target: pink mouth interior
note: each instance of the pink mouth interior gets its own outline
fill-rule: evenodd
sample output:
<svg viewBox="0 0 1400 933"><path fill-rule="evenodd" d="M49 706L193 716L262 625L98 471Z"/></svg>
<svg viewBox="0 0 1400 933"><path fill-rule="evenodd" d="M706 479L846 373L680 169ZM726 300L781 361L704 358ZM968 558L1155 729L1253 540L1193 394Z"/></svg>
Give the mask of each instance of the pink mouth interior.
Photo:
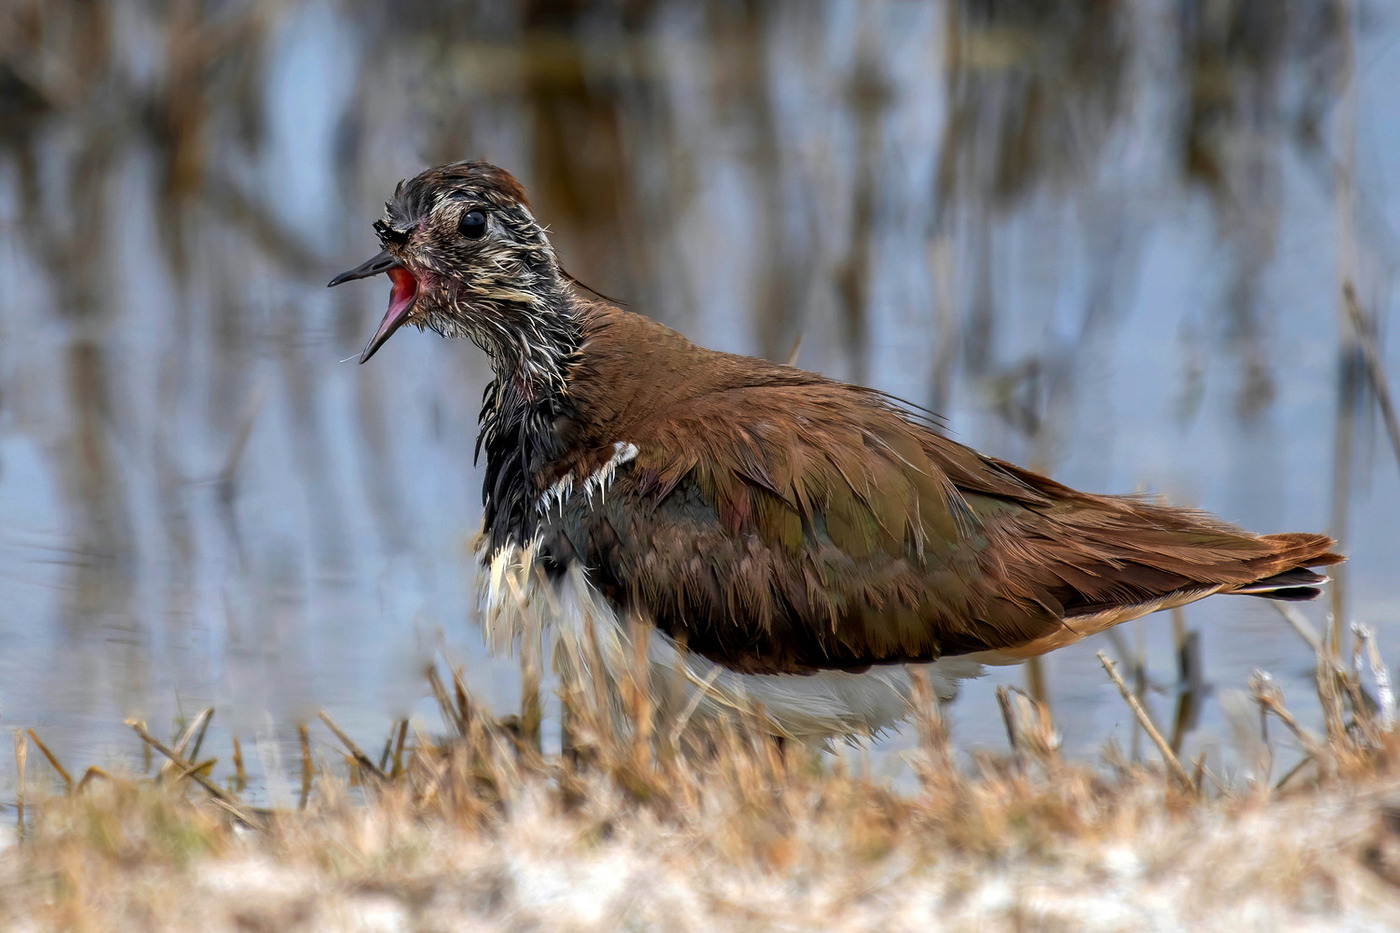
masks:
<svg viewBox="0 0 1400 933"><path fill-rule="evenodd" d="M417 279L405 268L393 268L387 272L393 284L387 316L391 318L405 315L416 297L418 286Z"/></svg>
<svg viewBox="0 0 1400 933"><path fill-rule="evenodd" d="M418 290L418 282L411 272L401 267L388 269L388 274L393 283L390 298L389 307L371 343L377 346L385 340L407 320Z"/></svg>

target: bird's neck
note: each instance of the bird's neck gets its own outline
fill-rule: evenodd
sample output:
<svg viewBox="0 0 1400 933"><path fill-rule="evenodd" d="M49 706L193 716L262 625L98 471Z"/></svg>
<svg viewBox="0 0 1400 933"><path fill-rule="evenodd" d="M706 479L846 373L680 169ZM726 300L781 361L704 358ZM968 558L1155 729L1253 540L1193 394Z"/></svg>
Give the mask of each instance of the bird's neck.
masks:
<svg viewBox="0 0 1400 933"><path fill-rule="evenodd" d="M546 401L565 393L569 369L577 359L582 340L582 315L578 300L561 280L551 279L543 288L494 302L493 313L483 318L483 326L473 336L491 358L497 384L504 390L510 390L526 403Z"/></svg>
<svg viewBox="0 0 1400 933"><path fill-rule="evenodd" d="M486 453L486 472L483 493L487 531L495 548L510 541L523 545L534 534L537 475L564 453L565 441L559 429L577 414L567 391L570 369L577 363L583 338L583 310L573 293L560 283L560 288L532 295L528 301L497 307L503 324L475 336L491 358L496 378L487 389L481 413L477 451Z"/></svg>

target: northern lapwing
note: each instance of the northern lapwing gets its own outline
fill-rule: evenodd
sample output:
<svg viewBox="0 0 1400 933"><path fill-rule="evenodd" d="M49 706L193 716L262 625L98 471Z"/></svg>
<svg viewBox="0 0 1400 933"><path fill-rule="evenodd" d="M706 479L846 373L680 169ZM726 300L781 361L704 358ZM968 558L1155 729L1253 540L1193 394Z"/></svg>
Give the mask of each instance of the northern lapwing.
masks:
<svg viewBox="0 0 1400 933"><path fill-rule="evenodd" d="M924 668L940 697L954 694L958 680L1064 646L1127 620L1224 592L1296 601L1313 598L1327 578L1309 569L1344 560L1321 533L1253 534L1204 514L1133 497L1087 494L951 441L921 411L883 393L778 363L701 348L671 329L575 288L514 176L484 161L438 166L398 185L375 229L383 250L329 285L383 273L392 280L388 311L359 358L363 364L404 324L471 340L490 355L495 377L485 391L476 451L485 454L482 596L488 628L509 639L532 618L566 641L594 631L605 644L604 665L630 663L630 619L648 625L651 662L684 672L696 707L712 713L747 702L761 706L776 733L800 737L879 731L908 713L912 668Z"/></svg>

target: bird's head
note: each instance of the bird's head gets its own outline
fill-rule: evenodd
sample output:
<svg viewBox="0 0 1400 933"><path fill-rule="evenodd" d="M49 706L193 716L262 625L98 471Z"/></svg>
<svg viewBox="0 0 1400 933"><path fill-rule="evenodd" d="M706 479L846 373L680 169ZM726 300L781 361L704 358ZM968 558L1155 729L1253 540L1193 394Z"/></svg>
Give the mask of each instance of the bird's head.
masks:
<svg viewBox="0 0 1400 933"><path fill-rule="evenodd" d="M469 337L494 357L496 368L524 378L555 360L569 335L571 296L544 230L531 213L524 189L510 173L487 162L467 161L430 168L410 180L400 182L381 219L373 224L383 250L365 263L332 279L329 286L386 272L392 281L388 311L359 358L363 364L405 323L431 329L445 337Z"/></svg>

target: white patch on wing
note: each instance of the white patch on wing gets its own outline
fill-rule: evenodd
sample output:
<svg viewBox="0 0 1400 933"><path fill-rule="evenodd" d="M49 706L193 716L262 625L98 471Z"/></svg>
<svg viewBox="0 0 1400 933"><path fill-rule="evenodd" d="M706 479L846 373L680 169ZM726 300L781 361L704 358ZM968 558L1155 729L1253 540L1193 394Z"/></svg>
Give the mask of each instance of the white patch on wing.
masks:
<svg viewBox="0 0 1400 933"><path fill-rule="evenodd" d="M728 669L694 653L682 651L671 638L653 629L648 640L648 658L659 684L673 683L677 673L683 674L686 688L685 710L702 717L721 716L759 706L776 731L797 739L879 732L905 719L911 711L912 669L923 668L936 695L945 700L956 696L958 681L982 675L985 666L973 658L946 658L929 664L875 666L863 672L825 671L809 674L743 674ZM589 657L598 657L605 669L600 674L615 687L630 669L634 655L629 629L576 566L554 582L547 581L535 565L537 542L523 549L510 544L496 553L481 581L483 625L492 652L507 653L519 638L537 638L547 632L554 647L556 670L563 664L584 665ZM584 649L590 628L598 646L596 652Z"/></svg>
<svg viewBox="0 0 1400 933"><path fill-rule="evenodd" d="M583 481L582 491L591 506L595 492L605 499L607 487L613 482L619 467L635 459L639 451L635 444L620 441L614 443L614 454L606 463ZM540 498L537 504L537 511L543 514L556 505L562 509L564 503L573 492L575 481L574 474L568 473L551 485Z"/></svg>
<svg viewBox="0 0 1400 933"><path fill-rule="evenodd" d="M615 442L614 447L615 454L597 471L588 477L584 485L584 492L591 505L593 493L597 491L605 498L606 489L612 482L620 466L633 460L638 455L638 448L630 442Z"/></svg>
<svg viewBox="0 0 1400 933"><path fill-rule="evenodd" d="M562 510L563 504L572 491L574 483L574 477L573 473L568 473L549 487L537 503L537 511L541 513L547 513L552 506L557 504Z"/></svg>

